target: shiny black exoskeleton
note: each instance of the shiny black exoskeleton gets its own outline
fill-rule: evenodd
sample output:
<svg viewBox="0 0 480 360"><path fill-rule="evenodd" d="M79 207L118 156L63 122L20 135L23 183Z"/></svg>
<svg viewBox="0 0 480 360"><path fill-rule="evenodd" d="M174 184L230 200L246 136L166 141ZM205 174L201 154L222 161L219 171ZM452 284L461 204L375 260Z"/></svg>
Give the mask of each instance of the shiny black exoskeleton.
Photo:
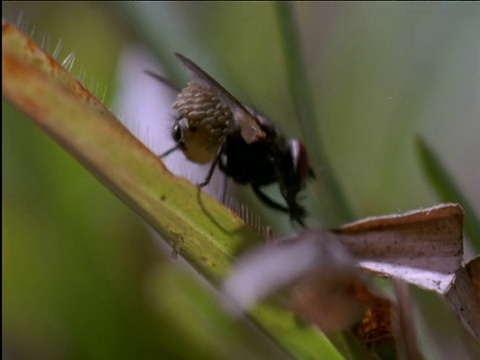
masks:
<svg viewBox="0 0 480 360"><path fill-rule="evenodd" d="M297 196L304 186L305 180L309 177L313 177L313 172L309 166L306 151L302 144L296 139L288 141L281 135L273 124L261 123L261 127L266 135L265 140L247 144L239 133L231 133L226 136L223 153L219 161L219 166L221 170L239 184L251 185L254 192L263 203L272 208L289 214L290 218L303 226L306 213L305 208L298 203ZM266 195L261 188L278 182L278 184L282 195L286 202L286 206L279 204Z"/></svg>

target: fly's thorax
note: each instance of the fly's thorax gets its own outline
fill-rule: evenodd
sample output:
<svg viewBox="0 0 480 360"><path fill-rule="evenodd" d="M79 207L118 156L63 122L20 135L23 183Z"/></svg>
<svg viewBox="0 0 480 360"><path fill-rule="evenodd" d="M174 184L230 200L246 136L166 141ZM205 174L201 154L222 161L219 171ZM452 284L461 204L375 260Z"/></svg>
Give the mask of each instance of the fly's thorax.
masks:
<svg viewBox="0 0 480 360"><path fill-rule="evenodd" d="M247 107L248 110L257 121L259 122L262 129L263 130L266 128L275 128L275 126L273 122L269 119L252 108L251 107Z"/></svg>
<svg viewBox="0 0 480 360"><path fill-rule="evenodd" d="M255 109L249 106L244 106L247 110L255 119L267 138L274 139L277 141L285 141L283 137L282 133L279 129L270 119L256 111Z"/></svg>
<svg viewBox="0 0 480 360"><path fill-rule="evenodd" d="M173 107L179 112L180 116L176 124L179 128L182 136L182 150L187 158L191 161L199 163L205 163L213 160L223 139L235 126L232 113L230 107L222 102L216 95L212 89L204 87L194 82L190 82L178 95Z"/></svg>

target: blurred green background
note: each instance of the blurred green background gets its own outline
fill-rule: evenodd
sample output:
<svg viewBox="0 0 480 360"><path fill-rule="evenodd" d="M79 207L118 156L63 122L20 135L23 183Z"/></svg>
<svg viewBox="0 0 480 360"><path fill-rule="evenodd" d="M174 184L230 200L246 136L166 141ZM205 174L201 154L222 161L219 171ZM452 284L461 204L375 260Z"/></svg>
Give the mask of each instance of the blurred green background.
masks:
<svg viewBox="0 0 480 360"><path fill-rule="evenodd" d="M480 205L480 6L475 3L327 3L296 3L294 7L317 113L316 126L334 170L358 218L429 206L438 202L421 169L414 147L414 136L422 134L439 156L478 213ZM3 353L15 359L192 358L212 358L212 352L195 343L183 347L180 327L165 320L148 298L148 290L152 275L166 260L139 218L21 114L2 99L3 241ZM2 2L3 17L15 22L22 12L21 26L52 51L60 38L63 45L58 60L73 52L77 55L73 73L85 72L88 85L90 79L108 88L106 103L111 104L116 92L115 73L117 62L125 46L139 42L155 53L166 71L177 78L182 72L171 53L180 52L200 63L240 99L253 105L275 121L289 136L301 136L287 82L276 17L272 3L26 2ZM195 309L195 298L188 304Z"/></svg>

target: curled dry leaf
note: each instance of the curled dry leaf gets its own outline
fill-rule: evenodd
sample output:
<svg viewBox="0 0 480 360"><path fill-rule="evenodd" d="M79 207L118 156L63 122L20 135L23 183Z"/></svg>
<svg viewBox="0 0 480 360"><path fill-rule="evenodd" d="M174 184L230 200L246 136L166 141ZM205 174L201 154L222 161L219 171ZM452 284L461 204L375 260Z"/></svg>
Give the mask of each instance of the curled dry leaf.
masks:
<svg viewBox="0 0 480 360"><path fill-rule="evenodd" d="M433 207L400 214L367 218L341 227L334 231L339 235L339 239L352 254L359 260L362 267L382 276L400 279L423 288L434 291L444 296L463 324L478 341L480 341L480 302L478 294L478 285L469 274L473 275L478 272L473 261L469 271L462 267L463 255L463 223L464 211L459 204L440 204Z"/></svg>
<svg viewBox="0 0 480 360"><path fill-rule="evenodd" d="M469 262L465 267L460 267L455 273L451 283L444 295L446 300L455 312L464 326L474 337L479 344L480 342L480 293L479 289L480 261L480 256Z"/></svg>
<svg viewBox="0 0 480 360"><path fill-rule="evenodd" d="M370 300L368 303L368 307L360 321L354 327L354 333L358 341L370 349L386 346L393 347L395 343L393 326L392 322L393 318L395 304L391 300L370 294Z"/></svg>
<svg viewBox="0 0 480 360"><path fill-rule="evenodd" d="M340 235L340 240L353 255L360 259L362 267L378 273L383 276L398 278L427 289L444 293L451 283L455 273L460 266L463 258L463 243L462 239L463 211L458 204L442 204L435 207L398 214L368 218L343 226L335 231Z"/></svg>
<svg viewBox="0 0 480 360"><path fill-rule="evenodd" d="M480 256L477 256L477 257L473 259L468 263L466 264L465 268L467 272L469 280L472 284L474 295L478 302L479 300L480 302Z"/></svg>
<svg viewBox="0 0 480 360"><path fill-rule="evenodd" d="M357 337L363 343L393 340L392 318L396 313L398 321L404 321L397 333L401 335L410 332L411 323L406 322L408 310L404 300L397 312L390 301L373 293L357 266L381 276L397 279L440 293L455 311L464 325L479 340L480 316L478 274L478 258L466 268L462 268L463 248L462 236L463 210L458 204L442 204L435 207L387 216L373 217L345 225L333 231L321 230L309 230L298 233L273 245L262 247L242 258L236 265L232 274L225 284L225 292L243 309L287 286L290 291L291 308L309 321L315 323L325 331L345 329L354 323L366 311L363 318L355 328ZM417 351L410 337L408 349L410 353ZM418 358L422 357L417 350Z"/></svg>
<svg viewBox="0 0 480 360"><path fill-rule="evenodd" d="M281 289L289 290L289 306L304 319L314 323L326 332L346 329L360 319L368 305L375 297L370 290L366 279L356 266L355 261L338 240L336 235L324 230L306 230L276 243L264 245L241 258L236 264L232 273L223 286L227 297L243 310Z"/></svg>

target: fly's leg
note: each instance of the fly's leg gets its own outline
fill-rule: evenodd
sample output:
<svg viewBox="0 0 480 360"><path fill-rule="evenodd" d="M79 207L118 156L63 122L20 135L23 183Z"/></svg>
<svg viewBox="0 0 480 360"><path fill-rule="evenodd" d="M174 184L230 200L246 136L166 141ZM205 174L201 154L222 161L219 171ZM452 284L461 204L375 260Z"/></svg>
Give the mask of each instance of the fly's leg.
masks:
<svg viewBox="0 0 480 360"><path fill-rule="evenodd" d="M295 221L303 227L305 227L304 220L306 213L305 209L298 203L296 198L299 191L299 185L295 183L290 182L290 184L286 184L286 180L282 174L282 170L279 163L275 160L278 156L272 157L272 162L275 170L277 181L278 181L281 193L287 203L287 207L286 208L292 222Z"/></svg>
<svg viewBox="0 0 480 360"><path fill-rule="evenodd" d="M221 201L224 205L225 204L227 192L228 190L228 183L227 168L221 158L218 162L218 165L221 170L222 170L224 174L222 175L224 176L223 180L221 196Z"/></svg>
<svg viewBox="0 0 480 360"><path fill-rule="evenodd" d="M196 185L200 188L202 188L209 184L213 175L213 173L220 159L222 153L224 149L226 141L224 140L223 140L221 145L218 150L212 163L205 179L200 183Z"/></svg>
<svg viewBox="0 0 480 360"><path fill-rule="evenodd" d="M289 213L290 212L288 208L280 204L279 204L271 199L261 191L258 185L253 185L252 183L252 188L254 192L261 201L266 205L274 209L285 213Z"/></svg>
<svg viewBox="0 0 480 360"><path fill-rule="evenodd" d="M289 203L289 207L286 207L276 202L271 199L260 190L259 186L251 184L255 193L262 202L268 206L279 211L286 213L290 215L290 219L296 221L300 226L305 227L303 219L305 216L305 210L299 205L295 202Z"/></svg>
<svg viewBox="0 0 480 360"><path fill-rule="evenodd" d="M163 153L157 156L160 158L163 158L167 156L173 152L182 148L183 144L181 143L177 143L175 146L169 149Z"/></svg>

